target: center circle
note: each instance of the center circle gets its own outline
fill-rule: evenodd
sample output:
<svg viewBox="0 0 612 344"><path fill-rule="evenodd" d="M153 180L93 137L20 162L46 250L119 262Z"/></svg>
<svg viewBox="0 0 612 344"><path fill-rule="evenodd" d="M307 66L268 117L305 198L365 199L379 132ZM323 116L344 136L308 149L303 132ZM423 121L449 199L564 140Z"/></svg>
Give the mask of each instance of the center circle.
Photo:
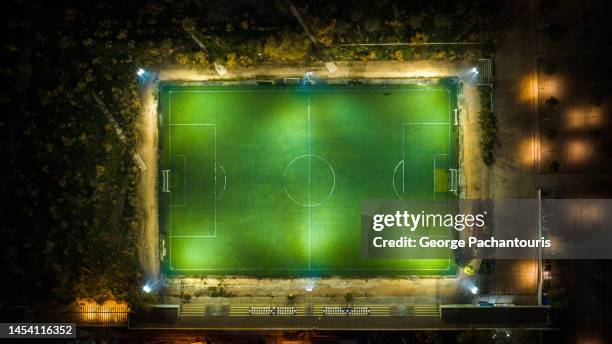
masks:
<svg viewBox="0 0 612 344"><path fill-rule="evenodd" d="M335 185L335 171L329 162L318 155L306 154L294 158L287 166L283 175L284 189L288 197L294 202L299 205L309 207L317 206L323 203L330 198L334 191Z"/></svg>

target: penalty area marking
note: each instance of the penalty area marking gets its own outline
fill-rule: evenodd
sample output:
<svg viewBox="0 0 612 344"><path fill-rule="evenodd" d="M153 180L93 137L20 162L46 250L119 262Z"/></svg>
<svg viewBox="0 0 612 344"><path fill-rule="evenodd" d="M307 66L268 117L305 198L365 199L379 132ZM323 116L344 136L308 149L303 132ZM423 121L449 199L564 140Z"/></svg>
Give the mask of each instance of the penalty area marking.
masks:
<svg viewBox="0 0 612 344"><path fill-rule="evenodd" d="M215 191L214 200L214 215L213 213L214 221L214 235L190 236L172 235L172 213L173 207L171 203L168 214L169 218L169 233L168 237L169 241L168 249L169 265L170 270L182 270L174 268L172 256L173 238L187 237L196 238L213 238L217 236L216 219L216 203L219 198L217 194L216 185L217 187L217 164L223 169L224 177L224 187L221 196L225 190L226 184L226 180L225 171L221 165L217 161L216 140L217 142L216 133L216 124L212 123L172 123L172 95L177 91L170 90L168 94L168 150L169 156L172 156L172 142L171 127L189 126L210 126L214 127L214 193ZM183 178L185 179L186 167L183 168ZM183 200L185 203L185 191L183 194L184 199ZM183 162L187 158L183 156ZM185 180L183 186L185 189ZM170 193L170 197L172 197L172 193Z"/></svg>

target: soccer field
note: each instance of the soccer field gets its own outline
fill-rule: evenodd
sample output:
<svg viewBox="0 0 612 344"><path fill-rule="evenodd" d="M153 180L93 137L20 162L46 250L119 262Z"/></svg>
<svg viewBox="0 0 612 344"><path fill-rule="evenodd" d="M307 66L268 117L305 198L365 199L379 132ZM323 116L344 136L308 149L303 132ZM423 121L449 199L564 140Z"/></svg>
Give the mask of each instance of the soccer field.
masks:
<svg viewBox="0 0 612 344"><path fill-rule="evenodd" d="M370 260L361 256L361 206L364 199L451 199L457 197L451 189L451 169L457 169L456 85L453 79L445 79L431 84L274 86L235 85L231 86L184 86L165 84L160 85L160 142L161 146L160 201L160 230L164 245L164 268L169 273L197 275L304 276L451 275L458 271L450 251L447 259L390 259Z"/></svg>

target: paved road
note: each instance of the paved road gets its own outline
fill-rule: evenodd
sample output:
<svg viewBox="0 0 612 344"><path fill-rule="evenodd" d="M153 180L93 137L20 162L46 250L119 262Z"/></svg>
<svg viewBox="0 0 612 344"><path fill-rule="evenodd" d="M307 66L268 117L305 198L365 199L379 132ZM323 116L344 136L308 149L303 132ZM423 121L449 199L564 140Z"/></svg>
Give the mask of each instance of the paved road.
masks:
<svg viewBox="0 0 612 344"><path fill-rule="evenodd" d="M499 126L499 144L495 152L495 162L488 170L488 196L493 199L528 198L536 198L537 135L537 86L535 32L534 0L517 0L508 3L501 16L504 26L494 58L495 70L494 107ZM520 261L498 260L493 274L479 278L481 291L488 294L499 295L515 295L515 303L532 304L537 302L537 259L529 261Z"/></svg>

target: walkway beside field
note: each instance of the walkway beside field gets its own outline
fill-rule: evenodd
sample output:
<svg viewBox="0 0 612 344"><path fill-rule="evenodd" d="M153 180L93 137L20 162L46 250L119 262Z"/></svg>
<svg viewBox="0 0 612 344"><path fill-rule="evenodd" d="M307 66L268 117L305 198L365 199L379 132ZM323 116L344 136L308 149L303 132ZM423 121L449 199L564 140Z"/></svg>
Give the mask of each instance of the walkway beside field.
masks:
<svg viewBox="0 0 612 344"><path fill-rule="evenodd" d="M145 87L142 94L142 105L141 116L136 127L139 145L137 150L147 167L146 171L141 171L138 188L139 192L139 198L138 215L141 220L139 242L139 261L147 278L154 279L158 277L160 271L159 250L159 233L157 187L158 145L158 127L156 106L158 102L154 99L153 90L154 84L148 83Z"/></svg>

